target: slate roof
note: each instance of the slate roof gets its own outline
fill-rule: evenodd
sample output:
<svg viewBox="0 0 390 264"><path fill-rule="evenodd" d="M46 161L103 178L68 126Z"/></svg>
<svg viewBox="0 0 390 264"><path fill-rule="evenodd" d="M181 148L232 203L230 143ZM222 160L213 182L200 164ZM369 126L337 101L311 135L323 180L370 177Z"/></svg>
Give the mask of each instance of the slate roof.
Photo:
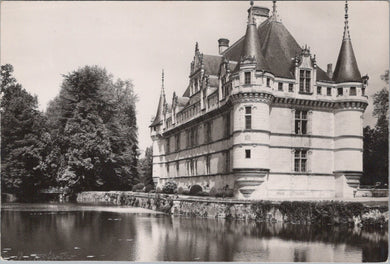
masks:
<svg viewBox="0 0 390 264"><path fill-rule="evenodd" d="M263 55L271 71L275 76L285 78L295 78L292 58L301 53L301 48L294 38L282 23L269 19L268 19L259 26L258 30L260 41L262 55ZM241 52L244 46L244 42L245 36L244 36L231 46L222 54L228 59L234 61L239 61L241 56ZM331 81L325 72L321 68L317 67L317 80Z"/></svg>
<svg viewBox="0 0 390 264"><path fill-rule="evenodd" d="M208 74L217 76L219 71L219 67L221 63L222 59L222 56L212 55L208 55L204 54L203 57L204 68L207 73Z"/></svg>
<svg viewBox="0 0 390 264"><path fill-rule="evenodd" d="M160 96L158 105L156 114L154 119L151 125L149 126L152 127L158 125L161 123L162 123L162 114L163 106L165 102L165 95L163 91L162 92Z"/></svg>
<svg viewBox="0 0 390 264"><path fill-rule="evenodd" d="M344 39L341 46L338 58L335 69L333 75L333 79L336 83L349 82L361 82L361 76L354 53L352 46L352 43L350 39Z"/></svg>

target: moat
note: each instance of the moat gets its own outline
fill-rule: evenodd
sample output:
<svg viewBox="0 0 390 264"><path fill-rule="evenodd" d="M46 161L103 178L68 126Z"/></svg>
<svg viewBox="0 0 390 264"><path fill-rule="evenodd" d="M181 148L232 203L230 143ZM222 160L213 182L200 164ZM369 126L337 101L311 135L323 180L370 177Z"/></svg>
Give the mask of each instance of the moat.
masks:
<svg viewBox="0 0 390 264"><path fill-rule="evenodd" d="M386 261L388 252L388 230L371 230L342 226L325 228L314 225L299 225L276 223L260 223L219 219L207 219L174 217L141 208L106 206L89 206L77 204L2 204L2 257L7 260L25 259L30 260L60 259L65 260L112 260L135 261L256 261L265 262L269 261L286 262L298 261L302 262L319 261L339 262Z"/></svg>

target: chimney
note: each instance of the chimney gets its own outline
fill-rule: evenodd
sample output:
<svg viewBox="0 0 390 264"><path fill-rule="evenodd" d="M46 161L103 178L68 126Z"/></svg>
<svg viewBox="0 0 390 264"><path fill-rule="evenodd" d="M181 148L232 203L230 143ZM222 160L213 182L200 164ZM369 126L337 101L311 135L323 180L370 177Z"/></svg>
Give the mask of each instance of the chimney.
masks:
<svg viewBox="0 0 390 264"><path fill-rule="evenodd" d="M327 65L327 74L329 78L332 78L333 77L333 73L332 64L330 63L328 64Z"/></svg>
<svg viewBox="0 0 390 264"><path fill-rule="evenodd" d="M256 27L260 27L258 26L267 19L269 18L269 15L270 9L266 7L254 6L252 8L253 15L256 25ZM249 12L250 8L249 10L248 8L248 14Z"/></svg>
<svg viewBox="0 0 390 264"><path fill-rule="evenodd" d="M219 54L222 54L229 46L229 40L224 38L220 38L218 41L219 50Z"/></svg>

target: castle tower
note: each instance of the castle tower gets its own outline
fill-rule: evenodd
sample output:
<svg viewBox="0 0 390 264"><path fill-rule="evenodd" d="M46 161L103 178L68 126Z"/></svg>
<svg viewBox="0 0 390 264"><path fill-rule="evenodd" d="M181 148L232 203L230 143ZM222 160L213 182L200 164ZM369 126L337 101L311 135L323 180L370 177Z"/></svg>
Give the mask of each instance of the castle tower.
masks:
<svg viewBox="0 0 390 264"><path fill-rule="evenodd" d="M154 184L156 185L159 179L162 175L162 170L161 166L157 166L160 162L160 155L164 154L164 146L165 146L163 138L162 140L162 135L164 124L164 118L163 116L164 108L166 104L166 100L164 86L164 70L162 70L162 83L160 96L156 114L151 125L150 124L151 132L151 136L153 143L152 147L153 149L153 170L152 174Z"/></svg>
<svg viewBox="0 0 390 264"><path fill-rule="evenodd" d="M336 84L337 95L336 99L334 120L335 124L335 128L334 135L335 139L334 148L334 172L336 180L336 197L354 197L354 190L358 187L360 178L363 172L363 114L367 104L367 99L364 93L366 86L366 82L363 82L357 63L352 46L352 42L350 37L348 21L348 4L346 0L345 7L345 18L343 38L335 69L333 75L333 79Z"/></svg>
<svg viewBox="0 0 390 264"><path fill-rule="evenodd" d="M233 74L238 75L231 97L233 105L233 131L241 131L234 134L232 155L233 159L233 171L237 188L237 196L244 198L251 196L254 191L262 193L259 186L263 184L269 171L269 140L270 126L269 122L270 106L273 97L267 84L266 79L273 78L266 61L261 51L260 39L253 14L253 2L251 2L247 27L243 43L243 47L241 53L241 58Z"/></svg>

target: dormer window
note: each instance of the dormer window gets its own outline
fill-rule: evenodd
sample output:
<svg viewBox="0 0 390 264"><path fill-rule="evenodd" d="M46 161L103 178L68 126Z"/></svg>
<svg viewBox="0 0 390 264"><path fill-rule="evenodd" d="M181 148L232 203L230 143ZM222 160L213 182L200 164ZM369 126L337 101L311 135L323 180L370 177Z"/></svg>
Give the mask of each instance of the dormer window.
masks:
<svg viewBox="0 0 390 264"><path fill-rule="evenodd" d="M300 70L300 74L299 91L301 93L310 93L311 81L311 74L310 70Z"/></svg>
<svg viewBox="0 0 390 264"><path fill-rule="evenodd" d="M356 96L357 92L356 94L356 87L351 87L350 90L350 96Z"/></svg>
<svg viewBox="0 0 390 264"><path fill-rule="evenodd" d="M342 87L337 89L338 93L337 94L338 96L342 96L343 94L343 88Z"/></svg>
<svg viewBox="0 0 390 264"><path fill-rule="evenodd" d="M270 87L270 78L268 78L267 77L266 82L267 87Z"/></svg>
<svg viewBox="0 0 390 264"><path fill-rule="evenodd" d="M289 92L293 92L293 83L289 83Z"/></svg>
<svg viewBox="0 0 390 264"><path fill-rule="evenodd" d="M244 74L245 80L245 84L251 84L251 73L249 72L245 72Z"/></svg>
<svg viewBox="0 0 390 264"><path fill-rule="evenodd" d="M283 91L283 84L284 83L280 82L278 84L278 91Z"/></svg>
<svg viewBox="0 0 390 264"><path fill-rule="evenodd" d="M321 92L322 88L323 87L319 86L317 88L317 94L320 95L321 95Z"/></svg>
<svg viewBox="0 0 390 264"><path fill-rule="evenodd" d="M331 87L327 87L327 96L331 96L332 94L332 92Z"/></svg>

